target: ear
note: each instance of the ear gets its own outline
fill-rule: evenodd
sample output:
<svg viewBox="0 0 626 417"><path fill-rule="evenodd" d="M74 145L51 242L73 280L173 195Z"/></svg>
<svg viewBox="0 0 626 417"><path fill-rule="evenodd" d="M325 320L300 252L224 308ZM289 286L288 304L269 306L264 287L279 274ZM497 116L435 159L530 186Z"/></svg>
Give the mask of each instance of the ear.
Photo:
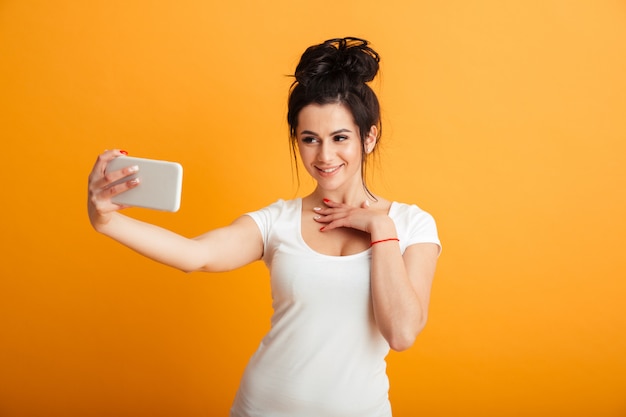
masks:
<svg viewBox="0 0 626 417"><path fill-rule="evenodd" d="M366 154L370 154L374 149L377 143L378 131L377 127L374 125L372 125L364 142L364 147Z"/></svg>

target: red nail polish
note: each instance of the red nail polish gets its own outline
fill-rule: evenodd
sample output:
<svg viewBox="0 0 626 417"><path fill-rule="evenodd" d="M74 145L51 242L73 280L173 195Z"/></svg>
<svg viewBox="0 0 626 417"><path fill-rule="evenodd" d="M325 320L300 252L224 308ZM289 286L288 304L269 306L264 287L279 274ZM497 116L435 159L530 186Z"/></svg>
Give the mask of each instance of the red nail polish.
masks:
<svg viewBox="0 0 626 417"><path fill-rule="evenodd" d="M322 227L318 230L323 231L325 230L325 227L326 226Z"/></svg>
<svg viewBox="0 0 626 417"><path fill-rule="evenodd" d="M128 152L124 150L120 150L119 152L124 155L128 155Z"/></svg>
<svg viewBox="0 0 626 417"><path fill-rule="evenodd" d="M326 198L325 198L322 200L326 203L330 202L330 200Z"/></svg>

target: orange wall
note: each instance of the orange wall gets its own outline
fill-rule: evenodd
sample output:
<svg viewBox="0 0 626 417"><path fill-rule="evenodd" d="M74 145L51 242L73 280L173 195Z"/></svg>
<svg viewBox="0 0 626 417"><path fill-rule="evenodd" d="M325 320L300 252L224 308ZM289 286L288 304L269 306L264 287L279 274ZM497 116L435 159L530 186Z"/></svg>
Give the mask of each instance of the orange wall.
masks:
<svg viewBox="0 0 626 417"><path fill-rule="evenodd" d="M233 273L215 275L185 274L152 263L90 230L85 211L86 177L98 152L120 146L132 155L177 160L186 167L182 209L176 214L133 209L130 213L191 236L227 223L240 213L307 191L308 182L297 189L292 177L285 119L288 77L304 47L330 37L350 35L368 38L383 57L382 78L376 85L384 107L384 151L373 189L389 198L417 203L437 217L444 246L433 294L430 324L411 351L390 355L391 395L397 416L626 416L626 167L626 7L622 1L464 2L397 1L319 2L185 1L0 1L0 135L2 139L2 240L0 270L0 413L1 417L147 416L225 416L245 363L268 326L270 303L267 273L260 262Z"/></svg>

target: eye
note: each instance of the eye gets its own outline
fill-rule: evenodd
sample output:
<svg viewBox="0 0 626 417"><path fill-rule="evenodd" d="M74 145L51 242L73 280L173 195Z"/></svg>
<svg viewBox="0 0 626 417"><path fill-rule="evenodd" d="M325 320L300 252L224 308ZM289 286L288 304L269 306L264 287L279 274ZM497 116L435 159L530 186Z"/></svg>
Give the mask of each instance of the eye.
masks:
<svg viewBox="0 0 626 417"><path fill-rule="evenodd" d="M342 135L337 135L332 139L337 142L341 142L347 140L348 138L348 136Z"/></svg>
<svg viewBox="0 0 626 417"><path fill-rule="evenodd" d="M309 144L316 143L318 139L312 136L306 136L301 138L302 143Z"/></svg>

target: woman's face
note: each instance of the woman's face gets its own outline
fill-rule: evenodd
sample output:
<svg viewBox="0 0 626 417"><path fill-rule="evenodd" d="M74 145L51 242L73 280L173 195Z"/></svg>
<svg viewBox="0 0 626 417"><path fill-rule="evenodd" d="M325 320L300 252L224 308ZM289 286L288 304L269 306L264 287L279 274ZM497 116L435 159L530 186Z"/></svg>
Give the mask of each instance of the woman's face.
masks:
<svg viewBox="0 0 626 417"><path fill-rule="evenodd" d="M351 113L344 105L337 103L321 105L313 104L303 107L298 116L297 141L301 159L306 170L317 182L319 187L328 191L346 191L356 187L362 188L361 168L362 160L362 147L360 133ZM365 144L366 149L371 152L376 140L376 128L372 127Z"/></svg>

